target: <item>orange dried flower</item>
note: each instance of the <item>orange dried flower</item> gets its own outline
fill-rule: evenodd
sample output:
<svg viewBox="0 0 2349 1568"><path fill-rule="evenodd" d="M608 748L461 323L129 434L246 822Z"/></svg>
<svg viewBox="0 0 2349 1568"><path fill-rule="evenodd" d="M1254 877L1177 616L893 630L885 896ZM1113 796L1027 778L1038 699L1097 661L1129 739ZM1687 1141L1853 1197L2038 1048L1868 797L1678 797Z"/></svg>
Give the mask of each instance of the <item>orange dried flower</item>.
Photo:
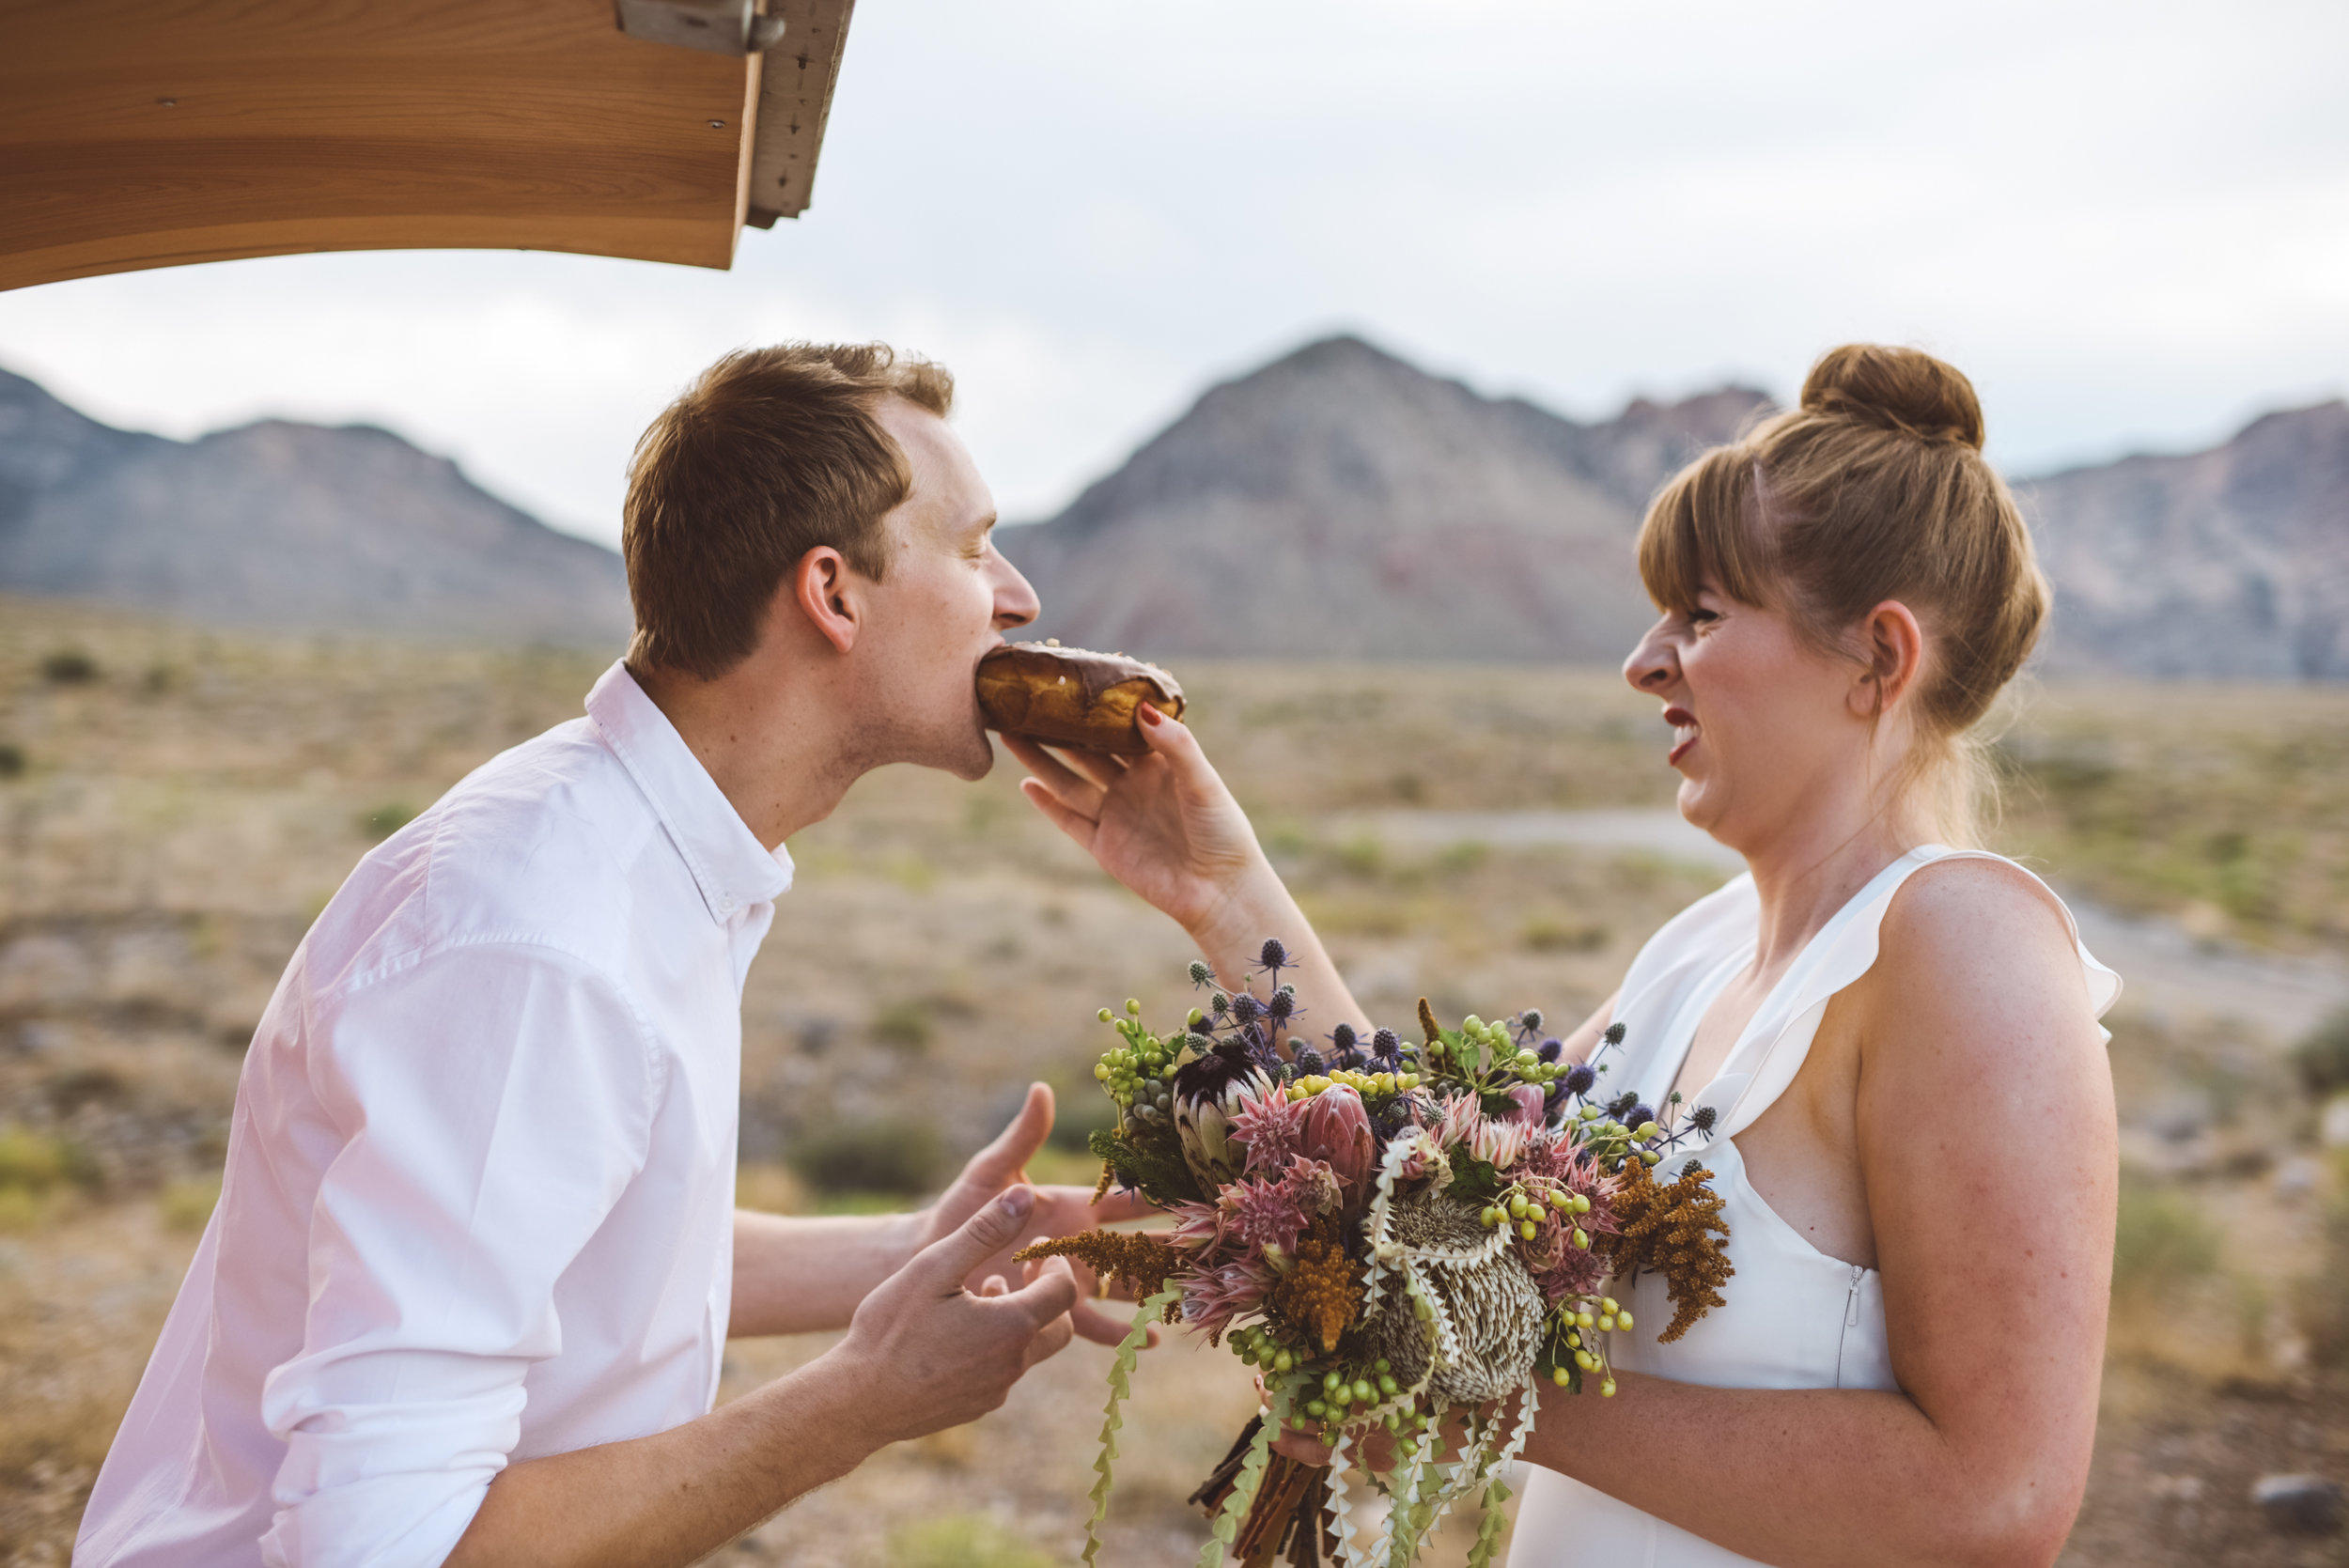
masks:
<svg viewBox="0 0 2349 1568"><path fill-rule="evenodd" d="M1156 1293L1189 1261L1182 1251L1151 1234L1098 1229L1030 1245L1013 1254L1015 1261L1025 1262L1064 1255L1082 1263L1100 1279L1120 1283L1137 1301Z"/></svg>
<svg viewBox="0 0 2349 1568"><path fill-rule="evenodd" d="M1316 1226L1314 1235L1299 1243L1295 1264L1275 1287L1270 1301L1274 1309L1293 1326L1315 1335L1324 1353L1333 1350L1341 1335L1359 1317L1364 1294L1363 1270L1361 1262L1348 1258L1332 1224L1326 1219Z"/></svg>
<svg viewBox="0 0 2349 1568"><path fill-rule="evenodd" d="M1664 1275L1674 1313L1659 1343L1676 1342L1710 1309L1726 1305L1719 1288L1735 1272L1723 1249L1730 1230L1719 1217L1726 1202L1706 1187L1713 1173L1693 1163L1672 1184L1658 1184L1649 1167L1636 1158L1626 1160L1611 1205L1622 1228L1619 1234L1594 1236L1594 1250L1605 1252L1615 1273L1628 1282L1644 1270Z"/></svg>

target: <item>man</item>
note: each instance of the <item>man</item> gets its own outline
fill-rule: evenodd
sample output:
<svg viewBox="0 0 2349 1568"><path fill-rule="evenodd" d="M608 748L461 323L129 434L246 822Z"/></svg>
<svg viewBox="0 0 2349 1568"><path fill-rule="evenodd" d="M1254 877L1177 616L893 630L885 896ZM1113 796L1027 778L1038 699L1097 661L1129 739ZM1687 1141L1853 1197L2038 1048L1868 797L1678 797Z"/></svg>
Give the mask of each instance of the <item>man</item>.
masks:
<svg viewBox="0 0 2349 1568"><path fill-rule="evenodd" d="M978 779L992 763L972 690L977 659L1037 610L1032 589L991 546L992 501L947 424L951 378L883 349L797 345L733 355L709 370L646 432L631 468L624 534L637 635L577 719L490 762L360 863L295 954L258 1029L241 1081L221 1200L90 1500L75 1561L183 1568L690 1563L890 1442L974 1419L1075 1331L1114 1338L1066 1265L1014 1269L1010 1247L1121 1215L1073 1188L1028 1188L1019 1173L1052 1119L1044 1087L931 1210L879 1219L794 1219L733 1212L741 983L791 876L785 838L828 815L863 772L904 760ZM848 1327L845 1339L800 1371L710 1413L724 1337Z"/></svg>

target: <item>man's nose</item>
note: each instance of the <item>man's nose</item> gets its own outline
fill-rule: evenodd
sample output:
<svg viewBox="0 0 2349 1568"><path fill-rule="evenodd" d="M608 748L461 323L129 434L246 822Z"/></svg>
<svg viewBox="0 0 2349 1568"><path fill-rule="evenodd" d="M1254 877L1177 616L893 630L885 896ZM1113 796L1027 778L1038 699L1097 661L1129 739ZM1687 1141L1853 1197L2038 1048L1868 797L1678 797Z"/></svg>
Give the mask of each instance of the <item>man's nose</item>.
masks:
<svg viewBox="0 0 2349 1568"><path fill-rule="evenodd" d="M999 630L1007 630L1032 624L1040 613L1040 598L1024 575L1004 559L1000 567L1005 580L999 584L996 592L994 623Z"/></svg>

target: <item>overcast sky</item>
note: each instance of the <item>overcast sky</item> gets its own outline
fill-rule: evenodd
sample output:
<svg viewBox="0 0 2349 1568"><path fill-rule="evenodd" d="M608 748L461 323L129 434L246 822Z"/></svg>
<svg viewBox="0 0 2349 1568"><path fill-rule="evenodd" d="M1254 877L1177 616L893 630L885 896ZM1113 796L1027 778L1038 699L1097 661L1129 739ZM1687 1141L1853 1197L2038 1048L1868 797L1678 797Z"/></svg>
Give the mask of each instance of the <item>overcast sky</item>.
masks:
<svg viewBox="0 0 2349 1568"><path fill-rule="evenodd" d="M1047 516L1211 384L1330 330L1355 330L1430 368L1583 417L1735 379L1787 393L1820 349L1855 337L1918 343L1952 357L1983 391L1995 455L2017 474L2137 449L2207 445L2259 411L2349 392L2349 7L2342 0L1912 5L1824 0L863 0L856 12L810 213L745 236L731 273L544 254L412 253L285 257L128 274L0 294L0 361L108 421L184 436L264 415L380 423L462 461L475 479L563 527L613 539L623 462L636 432L692 372L730 347L793 337L883 338L945 360L961 382L960 423L1009 518Z"/></svg>

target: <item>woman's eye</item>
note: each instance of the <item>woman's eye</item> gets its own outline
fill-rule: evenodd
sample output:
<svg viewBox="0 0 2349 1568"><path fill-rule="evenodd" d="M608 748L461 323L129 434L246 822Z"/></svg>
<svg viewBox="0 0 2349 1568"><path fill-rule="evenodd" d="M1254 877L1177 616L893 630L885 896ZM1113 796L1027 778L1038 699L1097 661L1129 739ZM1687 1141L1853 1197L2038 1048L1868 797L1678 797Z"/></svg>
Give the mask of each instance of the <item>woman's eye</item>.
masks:
<svg viewBox="0 0 2349 1568"><path fill-rule="evenodd" d="M1688 612L1687 618L1691 625L1703 625L1718 621L1719 617L1717 613L1697 607Z"/></svg>

